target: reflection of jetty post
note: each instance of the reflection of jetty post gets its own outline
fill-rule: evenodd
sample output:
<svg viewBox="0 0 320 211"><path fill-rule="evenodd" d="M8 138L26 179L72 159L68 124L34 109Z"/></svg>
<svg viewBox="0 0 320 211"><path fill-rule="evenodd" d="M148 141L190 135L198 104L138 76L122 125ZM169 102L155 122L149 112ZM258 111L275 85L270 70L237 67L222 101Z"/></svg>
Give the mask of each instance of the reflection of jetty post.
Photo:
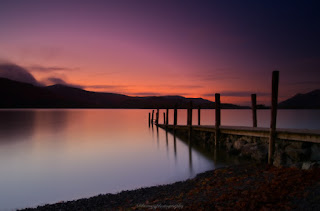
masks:
<svg viewBox="0 0 320 211"><path fill-rule="evenodd" d="M167 126L169 124L168 120L169 110L167 107L166 112L166 120L165 125Z"/></svg>
<svg viewBox="0 0 320 211"><path fill-rule="evenodd" d="M165 124L165 116L166 118L165 112L163 112L163 124Z"/></svg>
<svg viewBox="0 0 320 211"><path fill-rule="evenodd" d="M154 114L154 110L152 110L152 117L151 122L153 126Z"/></svg>
<svg viewBox="0 0 320 211"><path fill-rule="evenodd" d="M277 113L278 95L279 74L279 71L273 71L272 76L272 96L271 115L270 134L269 142L268 157L268 163L271 164L272 164L273 161L274 145L275 140L276 136L276 125Z"/></svg>
<svg viewBox="0 0 320 211"><path fill-rule="evenodd" d="M221 119L220 102L220 94L216 93L215 96L215 146L217 146L219 142L219 131L220 133L219 128L221 123Z"/></svg>
<svg viewBox="0 0 320 211"><path fill-rule="evenodd" d="M253 127L257 127L257 118L256 103L256 94L252 94L251 96L252 104L252 113L253 123Z"/></svg>
<svg viewBox="0 0 320 211"><path fill-rule="evenodd" d="M177 152L176 141L176 136L174 132L174 152L175 158L177 156Z"/></svg>
<svg viewBox="0 0 320 211"><path fill-rule="evenodd" d="M189 165L190 173L194 172L193 171L192 156L192 146L190 142L189 142L188 146L189 150Z"/></svg>
<svg viewBox="0 0 320 211"><path fill-rule="evenodd" d="M177 124L177 104L175 104L174 109L174 126L178 125Z"/></svg>
<svg viewBox="0 0 320 211"><path fill-rule="evenodd" d="M199 105L198 110L198 125L200 125L200 120L201 122L200 115L200 111L201 107Z"/></svg>

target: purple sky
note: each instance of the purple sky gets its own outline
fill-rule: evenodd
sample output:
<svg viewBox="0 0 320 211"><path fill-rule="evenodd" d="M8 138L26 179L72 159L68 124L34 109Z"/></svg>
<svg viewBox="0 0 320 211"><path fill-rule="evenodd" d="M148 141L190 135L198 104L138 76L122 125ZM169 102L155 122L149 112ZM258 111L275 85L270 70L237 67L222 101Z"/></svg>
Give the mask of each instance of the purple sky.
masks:
<svg viewBox="0 0 320 211"><path fill-rule="evenodd" d="M131 95L182 95L188 97L201 97L212 100L215 92L221 92L223 102L246 104L250 101L250 93L257 93L258 103L270 104L271 72L275 69L280 70L280 101L298 93L302 93L320 88L320 15L318 1L244 1L193 1L151 0L119 1L33 1L1 1L0 3L0 63L15 63L28 70L39 82L49 85L60 80L89 90L120 93Z"/></svg>

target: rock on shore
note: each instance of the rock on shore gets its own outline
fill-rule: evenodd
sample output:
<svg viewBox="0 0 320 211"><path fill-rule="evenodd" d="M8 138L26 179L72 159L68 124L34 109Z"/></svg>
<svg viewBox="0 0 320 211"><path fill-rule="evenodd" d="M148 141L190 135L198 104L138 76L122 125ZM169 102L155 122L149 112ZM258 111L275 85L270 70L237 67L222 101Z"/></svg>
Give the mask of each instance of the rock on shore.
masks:
<svg viewBox="0 0 320 211"><path fill-rule="evenodd" d="M209 171L198 175L193 179L168 185L145 188L129 191L123 191L117 194L106 194L80 200L64 202L33 208L29 208L24 210L125 210L141 210L156 209L160 210L177 209L201 210L216 209L250 210L271 209L285 210L304 209L311 209L320 210L320 202L319 197L313 193L320 193L320 169L316 168L309 170L303 170L296 168L279 168L263 164L246 164L217 169L213 171Z"/></svg>

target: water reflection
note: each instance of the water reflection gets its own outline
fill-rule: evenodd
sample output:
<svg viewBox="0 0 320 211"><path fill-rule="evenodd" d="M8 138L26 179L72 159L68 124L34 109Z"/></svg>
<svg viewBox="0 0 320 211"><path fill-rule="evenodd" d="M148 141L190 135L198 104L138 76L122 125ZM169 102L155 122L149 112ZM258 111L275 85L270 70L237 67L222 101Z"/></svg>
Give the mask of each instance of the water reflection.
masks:
<svg viewBox="0 0 320 211"><path fill-rule="evenodd" d="M35 128L35 112L31 110L29 111L12 110L14 111L7 110L1 110L0 113L0 119L1 117L0 126L0 144L5 143L12 143L20 141L25 141L29 140L33 136Z"/></svg>

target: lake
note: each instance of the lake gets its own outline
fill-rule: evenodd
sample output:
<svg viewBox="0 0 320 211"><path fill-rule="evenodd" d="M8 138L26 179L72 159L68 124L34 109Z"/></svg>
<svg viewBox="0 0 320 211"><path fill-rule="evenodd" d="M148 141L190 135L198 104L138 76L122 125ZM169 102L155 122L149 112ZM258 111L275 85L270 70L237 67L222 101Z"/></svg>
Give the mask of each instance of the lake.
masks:
<svg viewBox="0 0 320 211"><path fill-rule="evenodd" d="M222 153L216 161L210 153L192 147L178 138L174 138L171 134L155 127L148 127L148 114L151 110L127 109L32 109L22 110L0 110L0 210L9 210L27 207L33 207L44 204L83 198L105 193L116 193L124 190L170 183L194 177L197 173L240 162ZM295 128L320 129L320 110L279 110L278 121L278 128ZM222 110L222 125L251 126L251 110ZM258 110L258 126L268 127L270 119L270 110ZM202 110L201 124L214 125L214 110ZM186 124L186 110L178 110L178 124ZM193 110L193 123L197 124L197 111ZM169 122L173 123L173 110L169 110ZM164 110L160 110L160 123L162 123Z"/></svg>

